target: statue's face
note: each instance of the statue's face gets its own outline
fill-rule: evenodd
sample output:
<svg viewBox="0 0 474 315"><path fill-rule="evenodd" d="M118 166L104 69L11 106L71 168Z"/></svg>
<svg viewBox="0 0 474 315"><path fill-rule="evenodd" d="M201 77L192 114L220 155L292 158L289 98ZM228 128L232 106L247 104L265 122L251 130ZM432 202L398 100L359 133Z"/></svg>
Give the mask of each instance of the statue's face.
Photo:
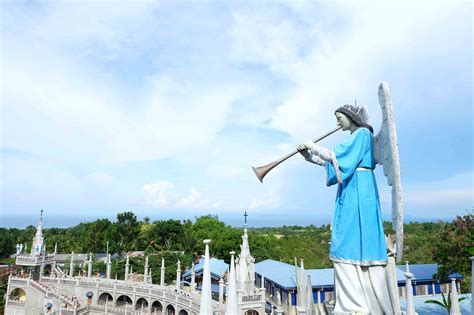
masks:
<svg viewBox="0 0 474 315"><path fill-rule="evenodd" d="M343 131L350 130L351 124L352 126L352 121L345 115L339 112L336 112L335 114L337 122L337 125L341 127Z"/></svg>

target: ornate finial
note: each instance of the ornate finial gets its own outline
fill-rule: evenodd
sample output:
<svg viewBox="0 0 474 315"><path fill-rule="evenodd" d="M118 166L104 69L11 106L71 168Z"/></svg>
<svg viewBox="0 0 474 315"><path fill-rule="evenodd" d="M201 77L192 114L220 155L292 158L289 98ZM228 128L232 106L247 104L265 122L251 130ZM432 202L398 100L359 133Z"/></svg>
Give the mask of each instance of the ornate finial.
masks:
<svg viewBox="0 0 474 315"><path fill-rule="evenodd" d="M246 211L245 211L244 215L245 219L245 224L247 224L247 217L248 215Z"/></svg>

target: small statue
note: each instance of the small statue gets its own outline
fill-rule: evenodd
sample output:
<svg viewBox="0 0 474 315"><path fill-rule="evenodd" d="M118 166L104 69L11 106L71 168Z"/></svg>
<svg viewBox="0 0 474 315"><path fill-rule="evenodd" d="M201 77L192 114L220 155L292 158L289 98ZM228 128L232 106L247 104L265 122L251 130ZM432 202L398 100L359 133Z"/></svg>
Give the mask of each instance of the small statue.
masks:
<svg viewBox="0 0 474 315"><path fill-rule="evenodd" d="M382 83L379 88L379 100L383 114L383 120L381 130L377 136L373 137L373 129L368 123L368 108L345 105L335 111L337 123L343 131L350 131L350 137L332 149L323 148L310 141L297 147L298 152L309 162L325 167L327 178L327 187L338 183L338 188L331 236L330 257L334 264L336 300L335 313L349 313L358 312L374 314L391 314L398 313L397 304L393 299L393 289L389 284L387 265L387 251L376 181L373 172L377 163L384 165L384 173L388 178L388 183L392 188L392 215L394 228L397 232L397 260L401 259L403 230L401 188L395 122L387 83Z"/></svg>

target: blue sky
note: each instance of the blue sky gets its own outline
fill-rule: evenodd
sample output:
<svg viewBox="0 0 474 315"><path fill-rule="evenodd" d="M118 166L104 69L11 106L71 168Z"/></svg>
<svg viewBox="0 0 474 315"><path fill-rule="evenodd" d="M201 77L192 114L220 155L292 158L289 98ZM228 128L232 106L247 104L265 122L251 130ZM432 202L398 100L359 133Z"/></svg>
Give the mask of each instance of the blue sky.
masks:
<svg viewBox="0 0 474 315"><path fill-rule="evenodd" d="M139 216L189 218L209 212L227 218L239 218L244 210L255 216L255 225L265 225L265 220L278 217L283 222L316 223L318 217L331 218L336 188L326 188L323 170L297 156L271 172L261 185L250 166L266 164L293 150L296 146L335 127L334 110L342 104L357 102L368 105L372 124L378 133L381 114L377 96L378 84L385 80L390 85L397 121L406 217L442 219L471 212L473 205L472 4L468 2L402 2L366 3L226 1L98 2L33 2L2 2L1 89L1 210L4 224L12 216L36 216L42 207L46 216L67 216L75 218L114 217L119 211L132 210ZM377 173L383 213L390 213L390 190L378 168ZM341 132L323 141L321 145L331 147L348 135Z"/></svg>

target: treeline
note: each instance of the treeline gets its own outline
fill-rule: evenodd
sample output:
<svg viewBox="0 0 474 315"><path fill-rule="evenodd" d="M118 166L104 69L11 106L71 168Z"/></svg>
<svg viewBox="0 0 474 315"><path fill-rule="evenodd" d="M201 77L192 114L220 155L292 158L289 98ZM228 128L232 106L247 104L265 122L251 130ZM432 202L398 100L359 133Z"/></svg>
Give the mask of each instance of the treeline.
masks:
<svg viewBox="0 0 474 315"><path fill-rule="evenodd" d="M81 223L73 227L65 228L48 228L43 230L47 252L52 252L57 242L58 253L105 253L108 244L109 253L123 254L128 251L145 251L150 257L150 264L153 269L153 275L159 277L160 258L165 258L167 266L167 278L173 279L176 268L176 262L179 258L184 269L204 254L203 239L212 239L210 248L212 256L230 261L229 251L240 251L242 228L230 227L213 215L197 217L194 221L188 220L158 220L153 222L147 217L139 221L133 212L118 213L116 220L101 219L91 222ZM470 262L469 257L473 255L474 232L473 215L467 215L462 217L458 217L452 222L430 222L405 224L404 251L403 259L413 263L435 263L442 264L441 275L445 276L451 272L459 272L468 277L470 273ZM304 259L306 268L329 268L333 266L328 258L331 231L329 225L315 226L289 226L270 228L249 228L249 240L251 251L257 262L267 259L272 259L293 264L295 257ZM29 226L24 229L0 228L0 257L7 257L16 251L15 247L17 243L26 243L30 246L36 230L36 226ZM123 273L124 259L117 259L113 265L113 271L120 277ZM143 258L133 258L134 270L143 270ZM384 222L385 233L393 233L389 223ZM99 261L94 267L98 270L105 269Z"/></svg>

